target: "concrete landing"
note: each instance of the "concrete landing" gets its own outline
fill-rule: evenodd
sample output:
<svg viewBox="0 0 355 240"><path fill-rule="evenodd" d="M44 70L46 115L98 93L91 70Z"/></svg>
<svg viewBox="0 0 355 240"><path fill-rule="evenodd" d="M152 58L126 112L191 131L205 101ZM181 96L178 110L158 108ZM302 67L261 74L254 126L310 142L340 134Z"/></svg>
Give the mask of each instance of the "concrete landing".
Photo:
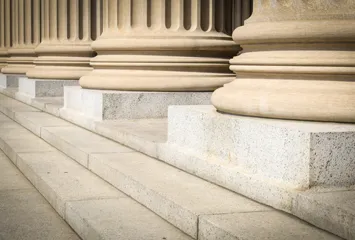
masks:
<svg viewBox="0 0 355 240"><path fill-rule="evenodd" d="M20 240L27 239L50 240L54 239L59 240L78 240L80 239L64 220L57 214L51 206L44 198L9 160L1 150L0 153L0 240Z"/></svg>

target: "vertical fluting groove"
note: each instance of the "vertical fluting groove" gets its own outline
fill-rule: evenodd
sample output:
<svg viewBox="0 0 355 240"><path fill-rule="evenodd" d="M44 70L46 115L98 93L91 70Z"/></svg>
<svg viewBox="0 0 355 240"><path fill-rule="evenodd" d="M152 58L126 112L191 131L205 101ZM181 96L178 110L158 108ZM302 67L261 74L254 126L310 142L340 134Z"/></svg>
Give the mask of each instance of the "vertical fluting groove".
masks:
<svg viewBox="0 0 355 240"><path fill-rule="evenodd" d="M5 0L0 0L0 47L3 48L5 47L5 16L5 9L4 11L5 5Z"/></svg>
<svg viewBox="0 0 355 240"><path fill-rule="evenodd" d="M194 0L183 0L183 25L186 30L187 30L191 29L192 25L192 13L194 10L192 8L192 1Z"/></svg>
<svg viewBox="0 0 355 240"><path fill-rule="evenodd" d="M166 27L165 22L166 24L166 9L165 11L166 5L166 1L164 0L152 0L151 2L150 13L148 10L148 15L150 20L150 24L148 24L148 27L150 27L153 29L165 29Z"/></svg>
<svg viewBox="0 0 355 240"><path fill-rule="evenodd" d="M84 27L84 22L85 18L84 16L85 14L83 9L84 7L84 1L87 1L85 0L77 0L79 1L78 4L78 36L79 40L83 40L84 38L84 30L85 32L83 25ZM85 11L86 13L88 12L86 11Z"/></svg>
<svg viewBox="0 0 355 240"><path fill-rule="evenodd" d="M242 6L243 10L242 11L242 24L244 24L244 21L248 18L250 17L251 13L252 6L252 2L249 0L244 0Z"/></svg>
<svg viewBox="0 0 355 240"><path fill-rule="evenodd" d="M30 43L33 44L34 44L34 34L35 28L34 30L35 25L34 18L34 13L35 3L34 1L36 0L32 0L30 3L31 10L30 13L31 14L30 19L30 25L32 26L30 38Z"/></svg>
<svg viewBox="0 0 355 240"><path fill-rule="evenodd" d="M42 23L40 21L40 0L33 0L33 30L32 39L33 44L37 45L40 43L41 39L41 29L40 25L42 25Z"/></svg>
<svg viewBox="0 0 355 240"><path fill-rule="evenodd" d="M153 19L152 13L153 9L151 8L153 7L152 4L153 4L152 1L153 0L147 0L147 24L148 28L150 28L152 24L152 17ZM158 1L154 1L155 4Z"/></svg>
<svg viewBox="0 0 355 240"><path fill-rule="evenodd" d="M231 36L234 29L233 26L234 25L233 20L234 9L233 6L233 1L226 1L226 0L224 1L223 10L223 14L224 18L222 19L223 23L223 28L222 32L226 33L226 34Z"/></svg>
<svg viewBox="0 0 355 240"><path fill-rule="evenodd" d="M41 17L41 32L42 40L45 39L45 24L46 24L44 20L45 10L44 11L45 7L45 0L42 0L40 8L41 14L40 19Z"/></svg>
<svg viewBox="0 0 355 240"><path fill-rule="evenodd" d="M92 29L90 37L91 37L91 40L96 40L101 33L102 25L101 26L102 22L101 20L102 18L102 7L100 3L102 1L98 0L92 0L91 5L91 19Z"/></svg>
<svg viewBox="0 0 355 240"><path fill-rule="evenodd" d="M224 25L224 6L225 8L224 2L226 1L216 1L215 4L215 28L217 32L223 32L225 26Z"/></svg>
<svg viewBox="0 0 355 240"><path fill-rule="evenodd" d="M49 35L50 27L50 18L49 20L50 12L50 3L49 1L51 0L42 0L45 1L44 8L44 27L45 25L44 33L44 37L48 42L50 39L50 33Z"/></svg>
<svg viewBox="0 0 355 240"><path fill-rule="evenodd" d="M9 33L7 34L6 35L5 40L7 43L7 47L11 47L12 45L12 32L14 31L11 31L12 27L11 26L11 20L13 13L11 10L11 1L9 0L5 0L5 12L7 13L5 19L6 20L5 23L6 33Z"/></svg>
<svg viewBox="0 0 355 240"><path fill-rule="evenodd" d="M78 39L79 31L79 22L78 18L79 12L78 10L79 0L71 0L70 3L70 16L69 20L71 24L70 32L70 36L69 39L74 41Z"/></svg>
<svg viewBox="0 0 355 240"><path fill-rule="evenodd" d="M19 45L19 22L18 15L19 17L18 8L18 0L14 0L13 3L14 1L14 26L13 24L15 35L15 44L18 45Z"/></svg>
<svg viewBox="0 0 355 240"><path fill-rule="evenodd" d="M49 19L50 17L49 35L49 39L52 41L57 39L57 28L58 24L57 20L58 20L57 14L58 10L57 0L51 0L50 3L50 12Z"/></svg>
<svg viewBox="0 0 355 240"><path fill-rule="evenodd" d="M70 39L71 28L70 15L71 4L70 3L71 0L64 0L62 1L66 1L67 10L66 13L67 29L67 36L66 38L67 40Z"/></svg>
<svg viewBox="0 0 355 240"><path fill-rule="evenodd" d="M67 16L68 7L67 2L66 0L59 0L58 5L59 16L58 19L58 36L59 40L64 40L68 39L67 32L68 34L68 28L67 30L68 25Z"/></svg>
<svg viewBox="0 0 355 240"><path fill-rule="evenodd" d="M213 6L211 6L213 0L202 0L201 3L201 13L200 18L201 18L200 22L201 24L201 28L203 31L207 31L211 29L212 23L211 25L211 20L213 20L212 16L211 11L213 11Z"/></svg>
<svg viewBox="0 0 355 240"><path fill-rule="evenodd" d="M27 44L31 44L32 42L31 35L32 37L32 29L33 25L31 20L32 12L32 0L26 0L24 3L24 25L25 23L24 30L24 43Z"/></svg>
<svg viewBox="0 0 355 240"><path fill-rule="evenodd" d="M233 21L235 25L234 24L234 28L236 28L242 25L242 18L241 14L242 10L242 0L234 0L234 8L233 8L235 12L234 12L233 16L234 14L234 19Z"/></svg>
<svg viewBox="0 0 355 240"><path fill-rule="evenodd" d="M24 9L24 0L18 0L18 7L19 25L19 34L18 41L20 45L23 45L24 43L24 35L25 27L24 29L25 24Z"/></svg>
<svg viewBox="0 0 355 240"><path fill-rule="evenodd" d="M168 30L169 29L172 27L172 7L171 0L165 0L165 26Z"/></svg>
<svg viewBox="0 0 355 240"><path fill-rule="evenodd" d="M147 26L148 13L147 12L148 7L147 4L148 3L147 0L132 0L133 4L132 9L132 28L146 28ZM154 0L156 1L158 0Z"/></svg>

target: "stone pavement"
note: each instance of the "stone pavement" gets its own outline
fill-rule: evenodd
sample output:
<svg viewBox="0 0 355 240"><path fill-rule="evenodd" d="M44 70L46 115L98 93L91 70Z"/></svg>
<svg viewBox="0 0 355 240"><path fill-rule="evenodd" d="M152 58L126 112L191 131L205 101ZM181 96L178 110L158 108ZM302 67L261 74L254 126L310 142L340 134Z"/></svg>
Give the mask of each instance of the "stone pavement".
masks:
<svg viewBox="0 0 355 240"><path fill-rule="evenodd" d="M78 240L80 239L70 227L56 212L44 198L11 162L1 150L0 152L0 240L59 240Z"/></svg>

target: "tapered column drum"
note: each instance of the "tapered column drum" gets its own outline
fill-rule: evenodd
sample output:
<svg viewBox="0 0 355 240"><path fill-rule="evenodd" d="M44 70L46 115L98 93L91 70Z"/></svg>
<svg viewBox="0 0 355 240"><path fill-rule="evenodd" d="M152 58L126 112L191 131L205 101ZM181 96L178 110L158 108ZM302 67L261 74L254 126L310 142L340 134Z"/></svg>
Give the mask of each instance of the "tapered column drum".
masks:
<svg viewBox="0 0 355 240"><path fill-rule="evenodd" d="M247 20L245 25L235 30L233 36L236 43L240 44L243 49L242 53L232 59L230 69L236 73L236 79L232 82L214 92L212 99L214 106L221 112L240 115L274 118L323 121L350 122L355 122L355 5L353 0L292 1L288 0L254 0L254 10L251 18Z"/></svg>
<svg viewBox="0 0 355 240"><path fill-rule="evenodd" d="M28 72L27 76L31 78L56 79L64 80L66 79L75 80L90 72L91 68L89 64L90 58L94 56L91 46L92 40L95 40L101 31L100 21L101 7L100 0L42 0L41 8L42 14L42 43L35 49L38 56L35 62L35 68Z"/></svg>
<svg viewBox="0 0 355 240"><path fill-rule="evenodd" d="M91 45L98 55L91 60L91 65L94 69L90 74L80 78L80 85L84 88L122 90L153 91L211 91L232 80L233 76L228 67L228 59L238 51L238 46L232 41L231 34L233 27L233 17L238 14L240 25L243 17L250 14L250 4L244 4L240 1L220 0L108 0L103 0L103 34Z"/></svg>
<svg viewBox="0 0 355 240"><path fill-rule="evenodd" d="M4 12L4 15L0 14L0 18L5 18L4 24L4 28L6 32L5 41L8 46L11 37L11 48L6 52L9 56L6 67L2 68L1 72L8 74L24 74L29 70L34 67L34 61L36 57L35 49L40 42L40 0L13 0L9 1L3 0L2 5L8 10ZM10 24L10 13L11 15L11 27ZM11 35L10 34L10 27L12 28ZM8 11L10 7L11 11Z"/></svg>

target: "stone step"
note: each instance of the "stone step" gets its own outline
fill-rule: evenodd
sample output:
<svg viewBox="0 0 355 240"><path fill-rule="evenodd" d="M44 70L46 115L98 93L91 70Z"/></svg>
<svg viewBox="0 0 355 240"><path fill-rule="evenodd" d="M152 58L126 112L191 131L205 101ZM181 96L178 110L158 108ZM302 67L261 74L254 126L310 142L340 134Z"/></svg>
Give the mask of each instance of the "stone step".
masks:
<svg viewBox="0 0 355 240"><path fill-rule="evenodd" d="M6 156L0 149L0 235L0 239L5 240L16 240L31 239L44 240L48 239L65 240L78 240L80 239L70 227L55 211L45 199Z"/></svg>
<svg viewBox="0 0 355 240"><path fill-rule="evenodd" d="M280 212L273 211L271 212L257 212L241 213L227 214L208 216L202 216L200 219L199 240L207 240L218 239L229 240L250 239L295 240L300 239L309 240L340 239L335 236L314 227L294 217L280 213Z"/></svg>
<svg viewBox="0 0 355 240"><path fill-rule="evenodd" d="M12 144L5 148L0 143L0 147L6 154L10 152L16 165L35 187L47 200L53 207L71 226L83 239L129 239L149 239L191 239L191 238L163 219L112 186L73 160L54 148L48 145L47 151L39 151L37 144L47 145L44 141L22 127L17 126L12 133L4 131L10 128L0 128L0 142L7 142L11 140ZM1 115L1 122L10 122L12 121ZM28 144L37 139L34 145ZM21 151L24 147L26 151Z"/></svg>
<svg viewBox="0 0 355 240"><path fill-rule="evenodd" d="M296 228L290 231L296 230L298 225L302 230L305 224L309 227L305 234L323 234L331 239L337 238L332 235L326 234L322 231L301 221L298 221L289 215L279 212L215 185L161 162L74 125L64 125L59 121L57 126L53 126L53 116L43 116L41 121L36 120L40 116L33 112L20 112L15 114L15 118L21 119L22 124L29 127L37 135L40 131L40 136L55 147L88 168L93 172L156 213L194 238L198 237L200 228L203 229L201 217L230 214L262 212L275 212L287 219L292 219ZM216 235L223 236L223 228L217 227L204 239L215 239ZM265 227L254 227L254 231L263 231L272 233L273 229ZM305 235L301 235L293 234L303 239ZM24 121L31 122L31 124L24 123Z"/></svg>
<svg viewBox="0 0 355 240"><path fill-rule="evenodd" d="M130 196L191 236L196 238L198 230L198 219L200 215L217 214L228 212L271 211L268 207L262 205L189 174L119 144L74 125L70 126L62 126L58 121L58 126L53 126L53 116L42 117L41 137L47 142L89 169L96 174ZM29 122L35 123L36 113L16 113L15 116L23 121L27 118ZM37 128L30 127L35 133ZM48 118L48 126L44 121Z"/></svg>

